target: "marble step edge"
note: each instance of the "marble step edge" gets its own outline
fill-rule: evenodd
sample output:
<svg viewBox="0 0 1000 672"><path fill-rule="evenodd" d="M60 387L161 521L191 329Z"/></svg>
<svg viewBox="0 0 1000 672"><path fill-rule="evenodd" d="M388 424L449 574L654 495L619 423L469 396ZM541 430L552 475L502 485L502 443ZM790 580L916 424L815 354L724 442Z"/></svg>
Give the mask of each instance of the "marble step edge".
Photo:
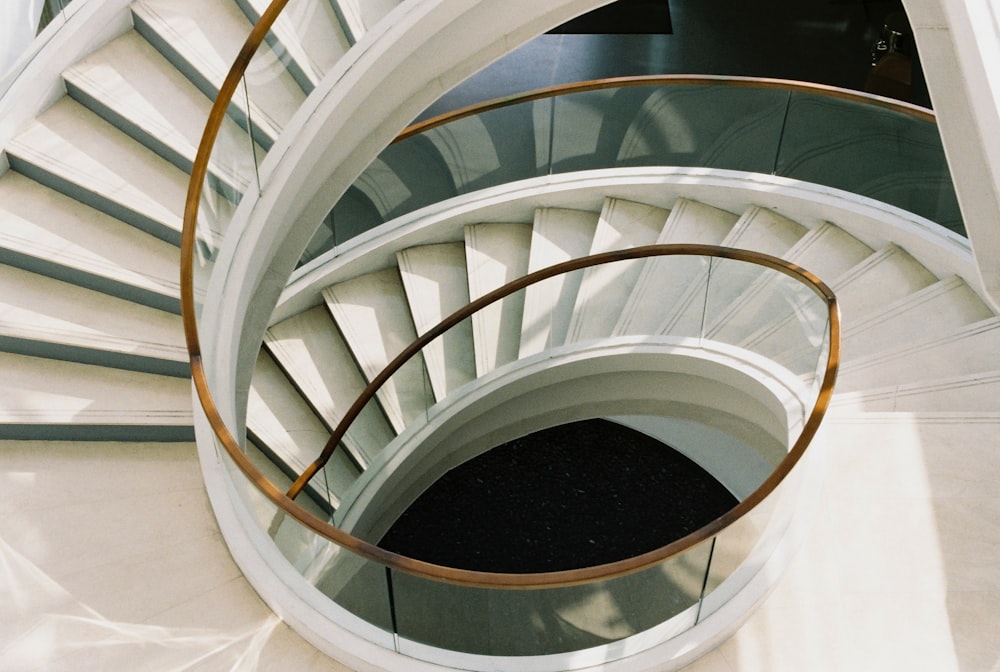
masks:
<svg viewBox="0 0 1000 672"><path fill-rule="evenodd" d="M102 262L98 259L74 253L66 248L56 248L40 245L33 239L14 235L7 231L0 231L0 263L5 264L41 275L175 314L180 314L179 283L132 271L124 273L119 266Z"/></svg>
<svg viewBox="0 0 1000 672"><path fill-rule="evenodd" d="M203 60L196 62L191 59L190 54L184 54L179 46L185 43L185 35L174 28L153 9L140 0L136 0L130 7L133 18L134 28L178 70L188 78L205 95L214 101L226 74L222 67ZM254 138L265 150L269 150L280 133L280 125L270 118L251 102L249 112L245 101L236 95L227 112L242 128L252 127L254 131Z"/></svg>
<svg viewBox="0 0 1000 672"><path fill-rule="evenodd" d="M830 407L850 406L867 401L888 401L918 395L923 395L982 386L1000 384L1000 370L993 370L925 381L920 381L865 390L841 393L835 393Z"/></svg>
<svg viewBox="0 0 1000 672"><path fill-rule="evenodd" d="M859 357L841 365L839 372L841 376L870 367L879 365L883 363L906 358L918 353L932 350L940 346L945 346L955 341L961 340L983 334L995 333L1000 335L1000 318L993 317L975 322L941 336L915 341L902 348L884 351L867 356Z"/></svg>
<svg viewBox="0 0 1000 672"><path fill-rule="evenodd" d="M0 319L0 350L12 353L155 374L186 378L190 376L189 357L184 347L66 329L34 326L11 322Z"/></svg>
<svg viewBox="0 0 1000 672"><path fill-rule="evenodd" d="M81 66L73 66L62 74L68 95L85 107L154 153L186 173L191 172L197 148L185 139L173 126L167 125L138 109L124 109L116 93L104 87ZM232 203L237 204L250 182L250 178L237 174L211 159L209 166L209 180L212 188ZM249 141L246 149L250 153Z"/></svg>

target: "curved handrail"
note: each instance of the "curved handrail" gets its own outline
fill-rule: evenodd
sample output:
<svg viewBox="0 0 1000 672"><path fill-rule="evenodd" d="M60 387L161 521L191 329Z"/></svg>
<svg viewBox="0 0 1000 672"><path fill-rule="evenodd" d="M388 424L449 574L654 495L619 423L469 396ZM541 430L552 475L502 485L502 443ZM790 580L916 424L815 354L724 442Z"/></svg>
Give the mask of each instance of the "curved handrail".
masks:
<svg viewBox="0 0 1000 672"><path fill-rule="evenodd" d="M777 79L703 75L653 75L584 81L525 92L451 111L414 124L405 130L377 157L376 168L363 172L332 208L329 229L319 229L297 263L308 264L357 233L451 197L521 179L572 171L651 165L705 167L766 174L814 183L878 200L926 218L962 236L966 235L932 110L872 94L825 85ZM502 147L494 128L524 137L524 149ZM734 111L697 108L698 95L708 102L734 98ZM578 109L587 109L587 125L577 134ZM828 138L830 120L836 120L841 131ZM410 174L408 166L419 161L427 170ZM473 169L465 173L461 159L471 157ZM684 97L669 98L671 90L685 89ZM476 120L477 124L462 126L462 120ZM737 130L737 121L749 124Z"/></svg>
<svg viewBox="0 0 1000 672"><path fill-rule="evenodd" d="M586 568L534 574L510 574L479 572L445 567L392 553L354 536L314 516L278 488L252 464L225 423L210 390L202 357L194 300L194 256L199 205L212 150L227 109L250 62L288 0L273 0L252 30L225 79L213 105L192 167L183 220L180 273L182 314L194 385L206 418L219 442L244 475L281 511L319 535L360 556L398 570L428 579L465 586L515 589L566 586L631 574L676 554L726 528L760 503L781 481L800 459L819 427L831 398L839 363L839 311L834 293L817 277L795 265L767 255L729 248L694 245L641 247L578 259L527 275L478 299L442 322L401 353L364 392L369 395L425 343L476 310L522 288L558 274L601 263L668 254L703 254L758 263L799 279L827 302L829 315L830 351L815 405L792 449L763 484L740 504L696 532L660 548L629 559ZM361 409L358 401L352 409L353 417ZM328 458L333 449L328 445L323 452Z"/></svg>
<svg viewBox="0 0 1000 672"><path fill-rule="evenodd" d="M936 123L936 115L932 110L913 104L869 93L814 83L770 78L759 78L738 76L686 75L646 75L599 79L557 85L516 94L472 105L438 115L412 125L399 134L392 142L398 142L448 123L494 110L543 99L576 93L616 88L657 85L711 85L807 92L821 94L829 97L860 102L898 112L923 121Z"/></svg>

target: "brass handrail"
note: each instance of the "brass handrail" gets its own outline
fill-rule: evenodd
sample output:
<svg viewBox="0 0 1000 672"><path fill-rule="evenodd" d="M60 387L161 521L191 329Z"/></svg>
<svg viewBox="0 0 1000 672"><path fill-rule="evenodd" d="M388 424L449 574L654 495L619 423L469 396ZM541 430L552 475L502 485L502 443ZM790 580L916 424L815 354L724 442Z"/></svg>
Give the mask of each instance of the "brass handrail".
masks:
<svg viewBox="0 0 1000 672"><path fill-rule="evenodd" d="M395 143L448 123L487 112L528 102L571 94L615 88L650 86L706 85L805 92L862 103L891 110L920 120L936 124L936 116L933 111L924 107L869 93L809 82L755 77L699 75L646 75L599 79L558 85L515 94L453 110L413 124L400 133L392 142Z"/></svg>
<svg viewBox="0 0 1000 672"><path fill-rule="evenodd" d="M278 488L251 463L222 418L209 387L202 358L194 300L194 254L199 204L212 150L231 100L250 62L288 0L273 0L252 30L227 75L210 112L192 168L186 200L181 241L180 292L183 322L195 389L206 418L220 444L244 475L280 510L320 536L360 556L403 572L433 580L475 587L519 589L567 586L630 574L657 563L712 536L743 516L767 496L799 460L816 432L830 402L840 358L840 333L839 312L835 296L819 278L787 261L759 253L700 245L652 246L586 257L545 269L519 279L475 301L425 334L436 336L461 319L463 315L534 282L587 265L666 254L703 254L758 263L800 279L828 302L830 350L816 403L799 437L788 454L764 483L740 504L696 532L660 548L629 559L586 568L534 574L511 574L480 572L440 566L392 553L354 536L314 516ZM513 97L496 106L564 92L653 83L723 83L716 77L676 77L632 78L586 82ZM839 89L773 80L757 80L762 87L799 87L844 97L868 97ZM911 114L918 114L907 106L875 97L875 103ZM390 366L402 366L402 355L412 356L420 347L412 343ZM407 130L400 138L428 128L429 121ZM753 81L726 78L741 85L754 86ZM473 115L481 106L460 112Z"/></svg>

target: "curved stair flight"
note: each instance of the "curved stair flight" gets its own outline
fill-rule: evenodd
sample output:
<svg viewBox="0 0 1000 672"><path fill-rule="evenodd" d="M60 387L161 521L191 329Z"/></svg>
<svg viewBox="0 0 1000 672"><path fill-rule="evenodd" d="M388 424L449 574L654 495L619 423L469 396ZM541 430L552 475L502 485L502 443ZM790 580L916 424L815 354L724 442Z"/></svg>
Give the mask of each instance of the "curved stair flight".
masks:
<svg viewBox="0 0 1000 672"><path fill-rule="evenodd" d="M335 664L283 627L255 596L232 562L209 510L193 444L192 398L178 302L177 253L187 177L212 99L265 0L135 0L130 9L133 27L64 71L66 94L3 147L10 168L0 176L0 452L14 520L44 520L52 537L70 540L52 552L42 547L37 529L5 523L0 553L27 564L18 587L52 590L71 604L15 613L14 644L0 650L1 658L32 639L38 618L93 625L79 640L134 644L104 648L108 669L130 666L154 638L183 642L171 663L176 670L194 661L232 665L275 630L262 659L277 666L283 651L304 662L298 669L328 669ZM396 264L325 288L323 303L271 326L260 351L248 408L248 442L275 482L299 473L314 459L345 411L376 372L413 338L462 305L523 274L590 253L654 243L710 243L757 250L792 260L817 274L837 292L843 310L844 354L832 413L987 419L962 429L969 442L994 442L1000 374L1000 320L960 276L938 277L891 240L874 250L831 222L806 225L755 206L733 213L682 197L669 209L609 197L602 211L539 208L532 222L481 222L448 240L399 251ZM485 374L560 344L694 326L707 270L694 261L655 259L552 278L504 301L455 329L397 376L356 421L311 491L311 504L328 516L390 441L427 408ZM263 157L311 90L364 33L397 4L391 1L313 0L280 20L247 80L252 103L234 101L210 169L215 207L232 210L255 176L247 146ZM755 347L793 368L802 353L784 348L784 328L793 322L790 306L772 305L753 276L714 285L729 311L705 327L709 335ZM36 669L77 669L77 648L36 664ZM93 514L108 531L95 533L84 514ZM133 591L125 607L120 592Z"/></svg>

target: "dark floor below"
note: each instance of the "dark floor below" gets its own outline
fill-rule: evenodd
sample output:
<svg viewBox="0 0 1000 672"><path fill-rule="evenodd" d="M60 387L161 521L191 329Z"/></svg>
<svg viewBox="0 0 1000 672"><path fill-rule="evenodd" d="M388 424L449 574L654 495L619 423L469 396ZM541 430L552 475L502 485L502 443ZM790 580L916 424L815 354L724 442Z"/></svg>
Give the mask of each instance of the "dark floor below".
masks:
<svg viewBox="0 0 1000 672"><path fill-rule="evenodd" d="M411 506L384 537L379 545L401 554L442 565L483 571L519 573L552 571L590 566L624 559L659 547L696 530L733 507L737 500L707 472L671 448L647 436L605 420L588 420L541 431L500 446L446 473Z"/></svg>

